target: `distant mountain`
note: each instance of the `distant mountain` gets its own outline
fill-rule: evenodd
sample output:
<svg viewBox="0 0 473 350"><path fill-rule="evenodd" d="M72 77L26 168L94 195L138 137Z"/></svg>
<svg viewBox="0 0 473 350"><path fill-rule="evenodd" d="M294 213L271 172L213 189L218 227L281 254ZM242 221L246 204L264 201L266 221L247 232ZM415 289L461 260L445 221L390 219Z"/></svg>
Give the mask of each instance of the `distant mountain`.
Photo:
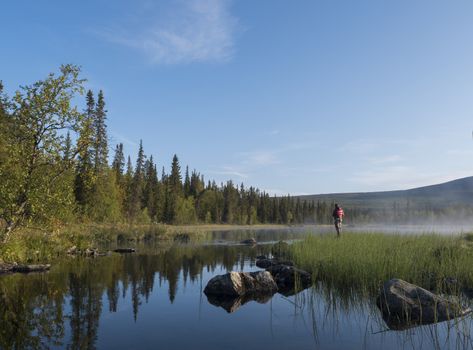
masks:
<svg viewBox="0 0 473 350"><path fill-rule="evenodd" d="M300 196L301 199L318 201L333 202L337 202L346 207L354 207L362 209L371 209L383 207L390 208L396 203L404 207L408 202L410 206L416 206L436 208L443 208L455 205L464 205L473 206L473 176L450 181L445 183L405 190L373 192L345 193L324 194Z"/></svg>

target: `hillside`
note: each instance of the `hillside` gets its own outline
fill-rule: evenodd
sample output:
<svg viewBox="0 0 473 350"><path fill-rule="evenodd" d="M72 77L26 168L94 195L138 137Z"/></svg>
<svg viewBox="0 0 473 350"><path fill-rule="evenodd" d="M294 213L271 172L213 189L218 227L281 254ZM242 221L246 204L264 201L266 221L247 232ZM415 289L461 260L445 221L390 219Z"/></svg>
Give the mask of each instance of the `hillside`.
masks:
<svg viewBox="0 0 473 350"><path fill-rule="evenodd" d="M383 207L391 207L396 203L404 207L408 202L410 206L417 206L435 208L442 208L460 204L464 205L473 206L473 176L450 181L445 183L427 186L406 190L385 191L377 192L344 193L324 194L301 196L300 199L330 202L338 202L345 207L354 207L362 209L369 209Z"/></svg>

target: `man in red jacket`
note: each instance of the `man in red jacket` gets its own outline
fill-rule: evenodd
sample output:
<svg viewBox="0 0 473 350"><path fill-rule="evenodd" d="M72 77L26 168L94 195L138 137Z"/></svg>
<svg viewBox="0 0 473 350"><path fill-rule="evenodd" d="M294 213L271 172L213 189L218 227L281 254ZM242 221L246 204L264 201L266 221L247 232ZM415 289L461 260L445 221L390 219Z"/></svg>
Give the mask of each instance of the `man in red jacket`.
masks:
<svg viewBox="0 0 473 350"><path fill-rule="evenodd" d="M335 207L332 213L332 216L334 220L334 224L336 229L337 235L337 237L340 237L342 221L343 221L344 213L343 209L337 204L335 204Z"/></svg>

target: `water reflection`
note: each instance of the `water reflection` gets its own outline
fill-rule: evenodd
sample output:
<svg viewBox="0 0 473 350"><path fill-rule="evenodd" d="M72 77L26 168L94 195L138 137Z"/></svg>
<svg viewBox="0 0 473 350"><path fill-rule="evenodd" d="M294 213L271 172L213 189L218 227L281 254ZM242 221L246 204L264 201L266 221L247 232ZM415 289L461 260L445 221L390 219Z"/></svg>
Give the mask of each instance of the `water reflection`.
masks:
<svg viewBox="0 0 473 350"><path fill-rule="evenodd" d="M420 349L473 348L471 337L471 317L435 325L419 327L404 331L390 331L386 326L372 296L346 286L334 286L328 281L318 281L314 287L288 298L278 293L271 299L251 300L239 299L223 303L218 300L208 300L201 291L211 277L232 270L252 271L259 270L255 265L256 256L269 254L273 246L264 244L253 247L238 245L198 245L171 243L166 246L141 247L139 253L128 255L115 255L94 259L72 258L56 263L50 272L45 274L0 276L0 349L47 349L51 348L90 349L168 348L181 349L192 347L211 349L267 348L280 349L346 348L387 349L411 348Z"/></svg>

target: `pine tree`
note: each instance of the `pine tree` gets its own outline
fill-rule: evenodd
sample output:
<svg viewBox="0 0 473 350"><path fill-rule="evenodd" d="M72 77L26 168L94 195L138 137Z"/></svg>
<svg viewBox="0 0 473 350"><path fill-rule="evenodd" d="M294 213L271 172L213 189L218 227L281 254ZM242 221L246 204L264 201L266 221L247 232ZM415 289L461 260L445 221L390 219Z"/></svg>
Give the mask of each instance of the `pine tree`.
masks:
<svg viewBox="0 0 473 350"><path fill-rule="evenodd" d="M169 182L171 187L171 191L179 197L182 193L182 180L179 162L177 155L174 155L173 158L171 168L171 173L169 178Z"/></svg>
<svg viewBox="0 0 473 350"><path fill-rule="evenodd" d="M186 198L191 195L191 183L189 173L189 169L187 165L186 167L185 177L184 186L184 195Z"/></svg>
<svg viewBox="0 0 473 350"><path fill-rule="evenodd" d="M98 173L106 168L108 164L108 146L106 128L106 116L105 103L102 89L100 90L98 96L97 102L95 106L94 113L94 148L95 152L94 157L94 168L96 173Z"/></svg>
<svg viewBox="0 0 473 350"><path fill-rule="evenodd" d="M157 211L157 205L156 201L158 186L158 182L156 168L151 155L145 166L145 181L143 197L143 202L142 206L147 208L150 218L154 220L156 219Z"/></svg>
<svg viewBox="0 0 473 350"><path fill-rule="evenodd" d="M117 180L121 181L120 180L122 177L124 172L125 160L123 149L123 143L116 144L114 159L113 158L112 168L116 175Z"/></svg>
<svg viewBox="0 0 473 350"><path fill-rule="evenodd" d="M130 215L132 220L136 219L141 214L141 210L144 208L143 203L144 179L145 153L143 149L142 140L140 140L140 144L133 177L131 185L131 196L129 206L130 204Z"/></svg>
<svg viewBox="0 0 473 350"><path fill-rule="evenodd" d="M84 118L82 122L77 143L78 153L78 158L76 170L75 185L74 191L76 200L81 208L82 214L84 214L87 206L90 204L91 196L95 182L95 178L93 170L93 162L92 158L93 154L93 129L94 109L95 103L92 91L88 90L86 97L86 101L87 105Z"/></svg>
<svg viewBox="0 0 473 350"><path fill-rule="evenodd" d="M71 160L72 158L72 141L70 136L70 132L68 131L66 136L64 148L63 157L63 161L67 162Z"/></svg>
<svg viewBox="0 0 473 350"><path fill-rule="evenodd" d="M124 204L123 206L127 215L127 220L131 220L132 213L132 209L131 202L132 204L133 178L134 172L130 156L128 156L127 161L127 167L126 172L124 177L125 189Z"/></svg>
<svg viewBox="0 0 473 350"><path fill-rule="evenodd" d="M165 206L165 210L164 217L165 221L169 223L173 223L176 217L177 204L179 199L182 195L182 181L179 162L177 155L174 155L171 167L171 173L166 180Z"/></svg>

